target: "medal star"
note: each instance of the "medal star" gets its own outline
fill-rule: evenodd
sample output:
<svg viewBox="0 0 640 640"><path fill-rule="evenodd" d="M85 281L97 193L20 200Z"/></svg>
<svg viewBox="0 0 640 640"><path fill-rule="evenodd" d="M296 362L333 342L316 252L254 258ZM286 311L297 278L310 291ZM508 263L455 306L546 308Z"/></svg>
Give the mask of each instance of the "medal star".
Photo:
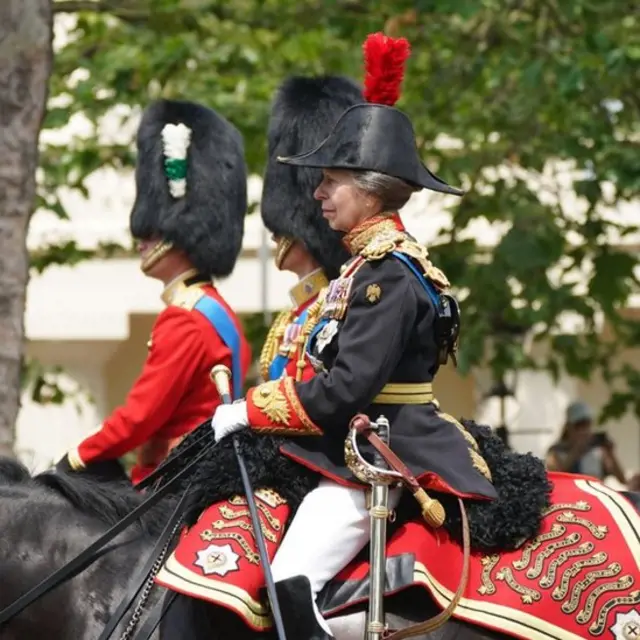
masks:
<svg viewBox="0 0 640 640"><path fill-rule="evenodd" d="M229 572L238 570L238 565L239 555L234 552L230 544L220 546L211 544L205 549L196 552L197 558L194 562L194 565L200 567L205 575L217 575L224 576Z"/></svg>

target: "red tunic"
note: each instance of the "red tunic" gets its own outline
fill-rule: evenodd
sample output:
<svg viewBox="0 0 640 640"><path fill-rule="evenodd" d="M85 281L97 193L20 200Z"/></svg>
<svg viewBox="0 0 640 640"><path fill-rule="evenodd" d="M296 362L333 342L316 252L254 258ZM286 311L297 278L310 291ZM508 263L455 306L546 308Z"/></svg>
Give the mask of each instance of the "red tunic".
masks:
<svg viewBox="0 0 640 640"><path fill-rule="evenodd" d="M97 432L84 439L75 450L69 453L69 460L73 467L82 467L92 462L118 458L139 446L138 461L132 471L132 482L139 482L152 472L166 457L172 448L187 434L211 416L221 401L209 376L212 366L222 363L231 369L231 353L207 318L192 307L203 295L210 296L228 311L241 336L241 361L243 384L251 361L251 349L245 338L240 321L216 289L211 284L197 284L181 288L171 300L169 306L160 313L152 330L149 353L141 373L129 393L124 404L115 409L104 421Z"/></svg>
<svg viewBox="0 0 640 640"><path fill-rule="evenodd" d="M276 317L268 333L260 358L260 370L264 381L286 377L299 381L306 381L314 376L315 372L305 351L305 343L317 320L318 305L314 306L322 289L329 283L322 271L317 270L300 280L290 293L297 307L282 312Z"/></svg>

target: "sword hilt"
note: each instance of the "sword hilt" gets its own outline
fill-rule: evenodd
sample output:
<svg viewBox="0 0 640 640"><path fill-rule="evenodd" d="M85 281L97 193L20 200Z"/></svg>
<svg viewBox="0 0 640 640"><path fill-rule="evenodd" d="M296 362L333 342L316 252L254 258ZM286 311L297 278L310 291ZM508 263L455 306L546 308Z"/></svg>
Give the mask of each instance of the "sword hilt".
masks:
<svg viewBox="0 0 640 640"><path fill-rule="evenodd" d="M232 399L230 387L231 373L230 369L224 365L218 364L211 369L210 378L222 400L223 404L232 404Z"/></svg>

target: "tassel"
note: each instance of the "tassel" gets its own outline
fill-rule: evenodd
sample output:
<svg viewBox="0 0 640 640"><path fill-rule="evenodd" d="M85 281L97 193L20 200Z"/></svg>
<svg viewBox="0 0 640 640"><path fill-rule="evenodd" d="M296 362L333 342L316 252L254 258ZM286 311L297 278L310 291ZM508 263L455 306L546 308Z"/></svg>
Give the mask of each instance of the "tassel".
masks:
<svg viewBox="0 0 640 640"><path fill-rule="evenodd" d="M368 35L363 45L365 67L364 96L367 102L392 106L396 103L400 96L406 61L410 54L410 44L405 38L392 38L380 32Z"/></svg>

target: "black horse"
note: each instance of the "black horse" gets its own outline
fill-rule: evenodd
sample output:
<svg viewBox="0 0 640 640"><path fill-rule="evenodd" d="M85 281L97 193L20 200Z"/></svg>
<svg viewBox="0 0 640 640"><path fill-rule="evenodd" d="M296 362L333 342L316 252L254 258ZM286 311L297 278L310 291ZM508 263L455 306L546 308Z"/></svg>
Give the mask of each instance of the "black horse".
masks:
<svg viewBox="0 0 640 640"><path fill-rule="evenodd" d="M13 459L0 458L0 610L8 606L20 596L86 549L90 544L139 504L142 498L124 483L105 484L83 477L74 478L52 473L45 473L32 478L26 468ZM98 638L106 623L124 595L127 582L144 562L154 539L159 535L166 517L166 504L152 510L146 517L110 542L99 559L79 574L38 600L0 629L0 639L5 640L21 640L34 639L45 633L50 637L62 640ZM162 594L154 592L150 606L161 598Z"/></svg>
<svg viewBox="0 0 640 640"><path fill-rule="evenodd" d="M101 484L82 477L71 477L46 473L32 478L23 466L11 459L0 459L0 526L2 533L0 544L0 609L9 605L18 597L78 554L145 499L128 487ZM1 640L27 640L45 633L57 640L96 640L124 595L128 582L144 562L170 511L172 500L167 500L143 518L142 522L110 543L98 561L67 582L34 603L0 630ZM272 634L255 634L233 614L200 601L179 596L171 606L158 636L163 640L174 640L185 637L206 640L254 640L272 638ZM415 602L399 599L389 603L389 620L393 626L400 627L436 613L435 606L429 605L417 616ZM332 621L338 639L361 640L365 614L355 611ZM443 630L423 638L482 640L502 637L495 634L488 635L460 623L450 621ZM161 605L168 592L156 586L145 609L147 613ZM119 639L127 623L126 618L112 637Z"/></svg>
<svg viewBox="0 0 640 640"><path fill-rule="evenodd" d="M46 473L32 478L23 466L12 460L0 459L0 576L0 609L9 605L22 594L77 555L145 499L125 483L102 484L81 476L69 476ZM171 496L152 509L142 520L110 543L99 560L75 577L40 599L0 629L0 640L23 640L37 637L45 631L58 640L96 640L147 556L172 510L177 496ZM178 596L173 602L155 638L170 640L181 638L205 639L270 640L274 635L253 633L236 615L196 599ZM278 454L278 440L244 433L241 439L255 487L277 485L294 508L318 480ZM185 517L192 522L204 507L240 492L231 445L215 447L209 459L199 470L191 491L191 501ZM482 546L503 545L500 535L518 536L536 524L532 516L542 505L529 502L518 507L510 499L507 505L496 504L496 510L503 509L503 527L472 525L472 537ZM439 611L424 591L408 591L386 600L385 606L390 626L399 629L434 615ZM478 440L490 466L500 461L501 471L493 475L500 483L500 473L511 478L509 464L517 465L522 477L520 484L542 482L541 467L529 458L511 458L496 437L486 436ZM500 640L506 636L451 619L438 630L419 637L423 640ZM331 618L330 623L338 640L362 640L365 619L363 608L354 607L345 615ZM145 614L162 605L169 593L156 585L145 608ZM127 622L126 618L112 637L120 638ZM544 490L538 500L545 500Z"/></svg>

